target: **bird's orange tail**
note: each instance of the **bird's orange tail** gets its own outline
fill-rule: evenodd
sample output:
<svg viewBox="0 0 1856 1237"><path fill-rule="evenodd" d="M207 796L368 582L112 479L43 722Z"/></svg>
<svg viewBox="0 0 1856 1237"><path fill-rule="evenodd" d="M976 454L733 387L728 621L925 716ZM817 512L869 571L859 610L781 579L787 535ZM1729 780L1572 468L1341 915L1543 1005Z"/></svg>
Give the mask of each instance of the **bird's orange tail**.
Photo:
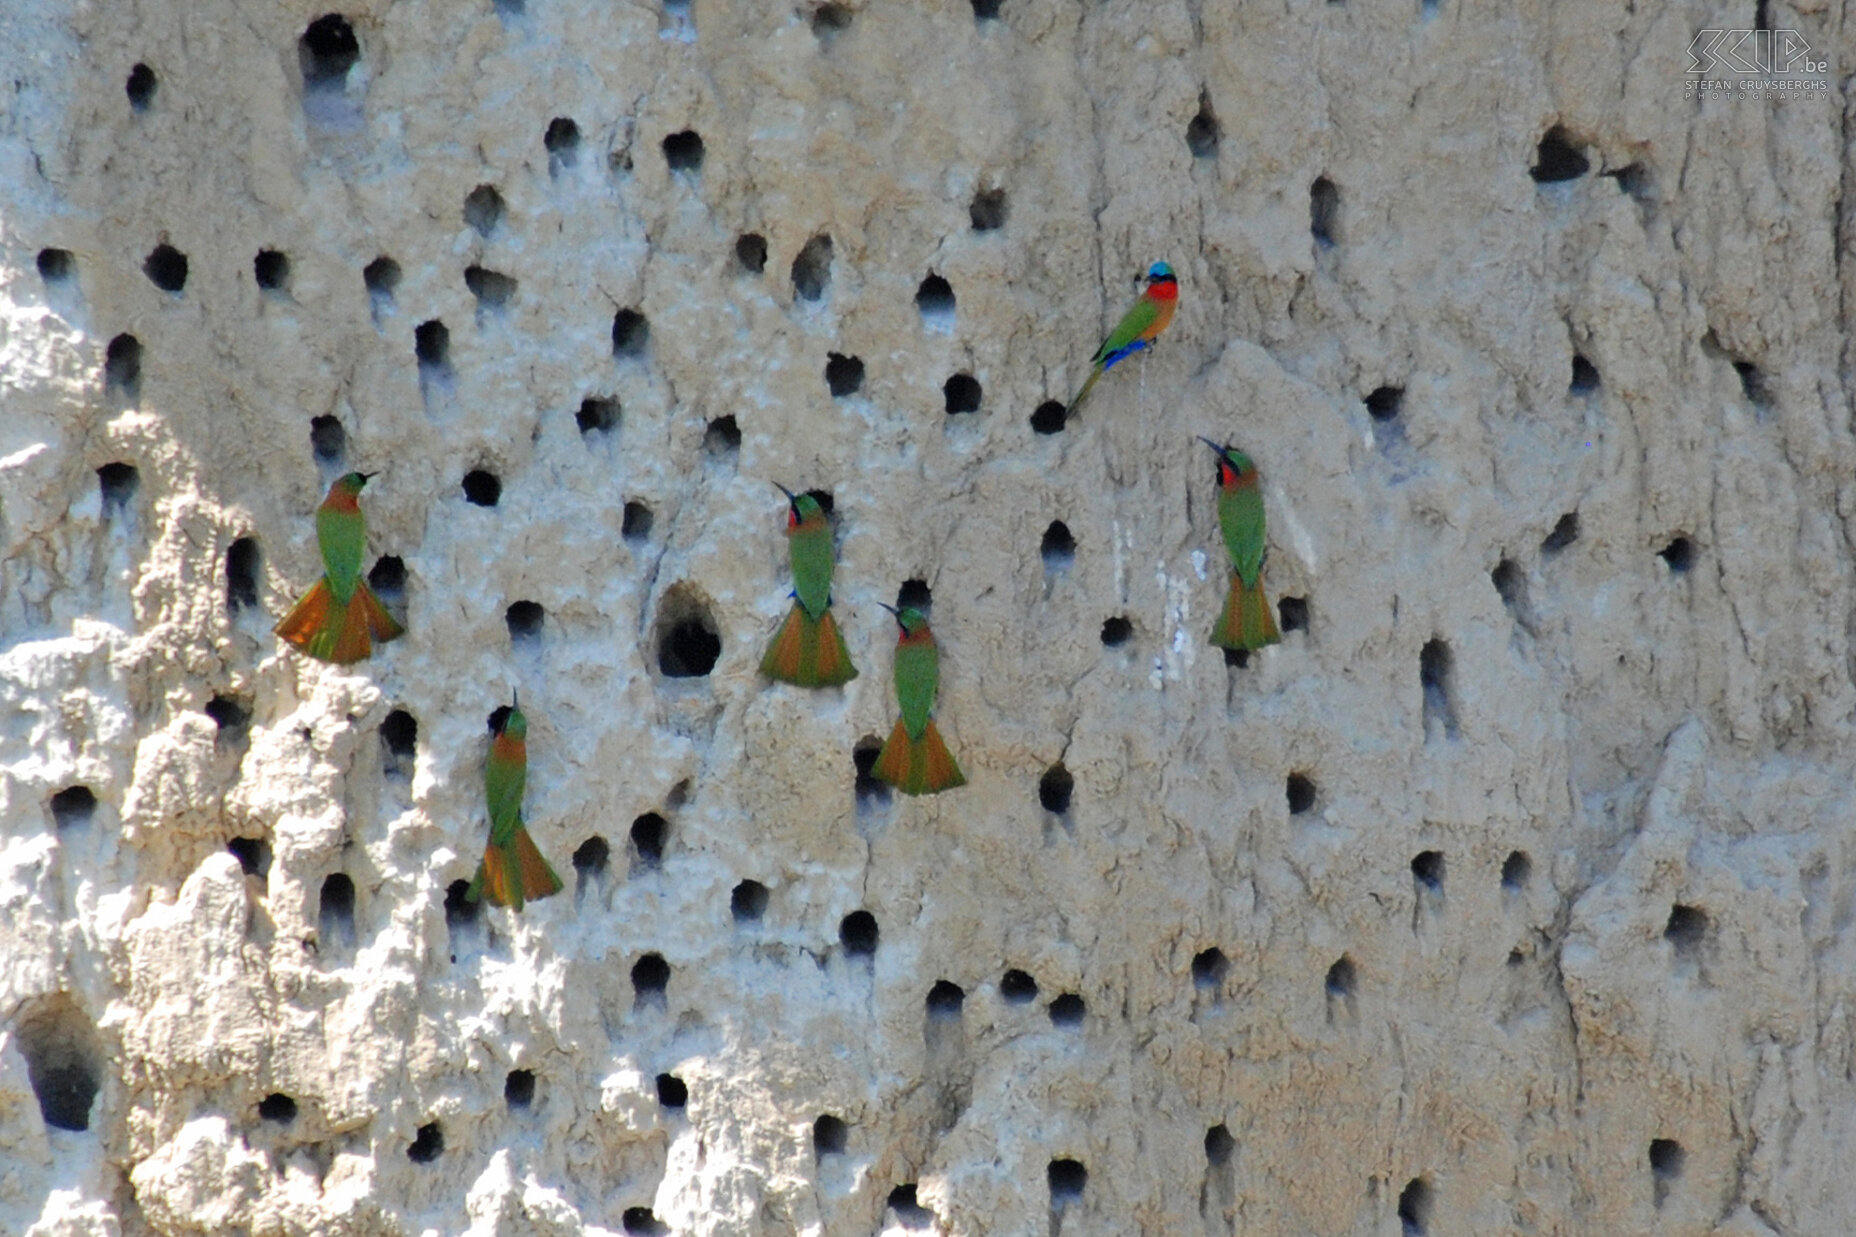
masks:
<svg viewBox="0 0 1856 1237"><path fill-rule="evenodd" d="M518 828L514 842L515 858L520 871L523 897L530 900L544 898L561 891L564 884L542 855L525 828Z"/></svg>
<svg viewBox="0 0 1856 1237"><path fill-rule="evenodd" d="M481 898L496 906L507 906L519 912L527 901L548 897L562 890L563 883L539 851L525 828L519 827L510 845L500 846L493 842L487 846L477 874L466 894L468 900L475 901Z"/></svg>
<svg viewBox="0 0 1856 1237"><path fill-rule="evenodd" d="M910 736L900 717L872 768L872 774L904 793L912 796L932 794L965 785L966 780L954 757L943 740L933 720L929 720L921 737L917 739Z"/></svg>
<svg viewBox="0 0 1856 1237"><path fill-rule="evenodd" d="M1246 585L1235 569L1231 574L1226 603L1212 634L1211 643L1215 646L1238 650L1254 650L1280 642L1280 634L1265 592L1260 571L1255 585Z"/></svg>
<svg viewBox="0 0 1856 1237"><path fill-rule="evenodd" d="M346 665L370 657L374 640L388 641L403 633L403 628L390 616L364 581L357 582L355 593L346 605L336 599L325 575L274 628L275 634L304 653L319 660Z"/></svg>
<svg viewBox="0 0 1856 1237"><path fill-rule="evenodd" d="M829 609L815 621L796 600L763 658L761 672L771 678L805 687L833 686L845 683L857 676L841 633Z"/></svg>

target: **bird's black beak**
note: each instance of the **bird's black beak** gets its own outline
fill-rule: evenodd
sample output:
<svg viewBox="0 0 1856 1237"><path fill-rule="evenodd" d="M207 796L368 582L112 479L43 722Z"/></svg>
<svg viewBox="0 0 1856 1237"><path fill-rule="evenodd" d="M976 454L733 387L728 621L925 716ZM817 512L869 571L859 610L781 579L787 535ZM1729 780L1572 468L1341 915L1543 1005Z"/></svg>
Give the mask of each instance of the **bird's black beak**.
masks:
<svg viewBox="0 0 1856 1237"><path fill-rule="evenodd" d="M1223 457L1229 448L1203 436L1197 436L1199 440Z"/></svg>

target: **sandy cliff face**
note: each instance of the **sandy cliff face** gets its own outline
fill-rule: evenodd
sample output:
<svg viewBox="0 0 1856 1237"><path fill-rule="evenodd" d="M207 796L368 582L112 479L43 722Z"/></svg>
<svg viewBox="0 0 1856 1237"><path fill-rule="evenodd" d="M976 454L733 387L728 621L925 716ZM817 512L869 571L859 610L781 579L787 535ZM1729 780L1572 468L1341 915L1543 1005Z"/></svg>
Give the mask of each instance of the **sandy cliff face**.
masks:
<svg viewBox="0 0 1856 1237"><path fill-rule="evenodd" d="M19 1232L946 1234L1818 1234L1849 1227L1856 1055L1851 518L1849 41L1842 6L1758 6L1829 62L1822 90L1692 97L1685 73L1697 29L1754 24L1754 7L1036 1L356 3L25 3L0 13L0 1231ZM369 566L409 634L346 671L288 652L268 629L319 572L311 513L334 475L368 469ZM832 494L840 538L835 610L863 675L842 691L771 686L755 672L789 589L777 482ZM971 785L927 801L887 795L858 774L893 719L887 603L926 587L945 656L940 718ZM1284 642L1235 666L1205 643L1224 593L1210 457L1196 434L1237 442L1262 468ZM461 900L483 846L486 717L518 688L530 722L529 822L568 890L517 915ZM1075 419L1061 416L1091 351L1157 258L1179 271L1182 308L1158 350L1112 371Z"/></svg>

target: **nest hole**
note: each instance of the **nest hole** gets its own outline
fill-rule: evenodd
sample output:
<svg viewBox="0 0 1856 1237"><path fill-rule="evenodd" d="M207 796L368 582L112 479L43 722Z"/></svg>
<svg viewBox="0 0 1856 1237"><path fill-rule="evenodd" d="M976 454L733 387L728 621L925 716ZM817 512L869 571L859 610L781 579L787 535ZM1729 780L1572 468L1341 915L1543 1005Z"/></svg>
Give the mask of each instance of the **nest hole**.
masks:
<svg viewBox="0 0 1856 1237"><path fill-rule="evenodd" d="M1192 959L1191 970L1194 988L1207 991L1216 991L1222 988L1229 971L1229 961L1219 948L1214 947L1201 951Z"/></svg>
<svg viewBox="0 0 1856 1237"><path fill-rule="evenodd" d="M1703 945L1709 926L1709 918L1704 910L1691 905L1675 904L1672 908L1665 927L1664 938L1670 942L1678 956L1693 956Z"/></svg>
<svg viewBox="0 0 1856 1237"><path fill-rule="evenodd" d="M624 506L622 514L621 535L625 540L635 543L640 542L648 538L654 523L653 513L648 505L638 500L628 500Z"/></svg>
<svg viewBox="0 0 1856 1237"><path fill-rule="evenodd" d="M536 1082L535 1073L526 1069L515 1069L508 1072L505 1079L504 1098L508 1108L517 1110L530 1108L535 1096Z"/></svg>
<svg viewBox="0 0 1856 1237"><path fill-rule="evenodd" d="M68 996L61 993L31 1002L17 1022L17 1044L26 1061L29 1081L46 1126L79 1133L89 1128L91 1111L101 1084L103 1059L91 1021Z"/></svg>
<svg viewBox="0 0 1856 1237"><path fill-rule="evenodd" d="M654 812L641 815L633 821L629 834L637 865L645 869L655 869L662 866L669 823L662 815Z"/></svg>
<svg viewBox="0 0 1856 1237"><path fill-rule="evenodd" d="M1060 760L1048 768L1040 778L1038 789L1039 802L1045 811L1061 816L1070 810L1074 789L1074 777Z"/></svg>
<svg viewBox="0 0 1856 1237"><path fill-rule="evenodd" d="M379 557L370 570L368 580L370 587L381 600L396 603L404 599L406 584L406 571L403 559L398 556L388 555Z"/></svg>
<svg viewBox="0 0 1856 1237"><path fill-rule="evenodd" d="M124 333L112 338L106 349L104 372L106 392L132 400L139 397L143 355L144 350L137 337Z"/></svg>
<svg viewBox="0 0 1856 1237"><path fill-rule="evenodd" d="M1694 552L1691 540L1687 536L1677 535L1658 553L1672 573L1683 574L1691 570L1694 559Z"/></svg>
<svg viewBox="0 0 1856 1237"><path fill-rule="evenodd" d="M764 274L768 253L767 241L763 235L756 233L745 233L737 238L734 252L737 264L741 271L748 274L759 275Z"/></svg>
<svg viewBox="0 0 1856 1237"><path fill-rule="evenodd" d="M187 256L169 244L158 244L148 255L143 264L144 275L159 289L170 294L180 294L188 281L190 264Z"/></svg>
<svg viewBox="0 0 1856 1237"><path fill-rule="evenodd" d="M131 109L138 113L146 112L152 103L158 86L157 74L145 63L136 63L126 79L125 90Z"/></svg>
<svg viewBox="0 0 1856 1237"><path fill-rule="evenodd" d="M513 644L537 644L541 640L545 621L545 611L541 604L528 600L520 600L507 607L505 618L507 630Z"/></svg>
<svg viewBox="0 0 1856 1237"><path fill-rule="evenodd" d="M1081 1201L1087 1179L1086 1167L1079 1161L1065 1158L1051 1160L1047 1168L1047 1181L1052 1208L1062 1208Z"/></svg>
<svg viewBox="0 0 1856 1237"><path fill-rule="evenodd" d="M498 505L502 490L500 479L494 474L482 469L474 469L464 475L461 486L465 499L470 504L493 509Z"/></svg>
<svg viewBox="0 0 1856 1237"><path fill-rule="evenodd" d="M1286 797L1290 814L1295 815L1306 813L1314 807L1317 795L1315 783L1303 773L1290 773L1286 780Z"/></svg>
<svg viewBox="0 0 1856 1237"><path fill-rule="evenodd" d="M638 358L643 356L649 340L649 324L642 312L634 308L627 308L616 311L611 330L612 351L615 358Z"/></svg>
<svg viewBox="0 0 1856 1237"><path fill-rule="evenodd" d="M978 233L1002 229L1007 221L1009 211L1007 194L1003 188L993 188L980 191L972 200L969 213L972 229Z"/></svg>
<svg viewBox="0 0 1856 1237"><path fill-rule="evenodd" d="M289 1095L279 1092L267 1095L258 1103L258 1115L263 1120L281 1125L290 1125L298 1115L298 1103Z"/></svg>
<svg viewBox="0 0 1856 1237"><path fill-rule="evenodd" d="M1100 638L1101 642L1105 647L1118 648L1126 645L1133 635L1133 625L1126 616L1116 616L1105 620L1101 627Z"/></svg>
<svg viewBox="0 0 1856 1237"><path fill-rule="evenodd" d="M711 420L705 428L703 443L704 450L711 458L719 460L730 460L738 454L742 439L742 435L735 417L730 414Z"/></svg>
<svg viewBox="0 0 1856 1237"><path fill-rule="evenodd" d="M1401 1222L1402 1237L1423 1237L1427 1232L1433 1205L1433 1188L1421 1176L1411 1180L1400 1193L1396 1212Z"/></svg>
<svg viewBox="0 0 1856 1237"><path fill-rule="evenodd" d="M983 392L980 382L970 374L960 373L947 378L943 388L945 412L949 415L954 415L978 412L981 406Z"/></svg>
<svg viewBox="0 0 1856 1237"><path fill-rule="evenodd" d="M722 643L718 628L709 607L690 589L678 585L667 592L659 609L654 640L659 671L667 678L703 678L709 675L720 658Z"/></svg>
<svg viewBox="0 0 1856 1237"><path fill-rule="evenodd" d="M317 919L319 938L324 944L339 947L353 945L355 938L355 885L348 875L337 872L326 877L320 889Z"/></svg>
<svg viewBox="0 0 1856 1237"><path fill-rule="evenodd" d="M1067 569L1073 564L1076 545L1075 540L1067 524L1059 520L1051 523L1044 532L1040 546L1040 554L1046 571L1059 571Z"/></svg>
<svg viewBox="0 0 1856 1237"><path fill-rule="evenodd" d="M1065 992L1053 1000L1048 1010L1049 1019L1054 1026L1067 1029L1079 1027L1083 1024L1086 1012L1085 1000L1078 994Z"/></svg>
<svg viewBox="0 0 1856 1237"><path fill-rule="evenodd" d="M319 465L332 470L341 467L346 458L347 440L345 428L337 417L324 414L311 419L310 440L313 457Z"/></svg>
<svg viewBox="0 0 1856 1237"><path fill-rule="evenodd" d="M239 861L243 875L262 878L267 878L271 860L271 847L262 837L239 837L229 840L227 850Z"/></svg>
<svg viewBox="0 0 1856 1237"><path fill-rule="evenodd" d="M1531 875L1531 860L1524 851L1514 850L1505 858L1501 871L1500 881L1503 889L1512 892L1522 890L1527 884Z"/></svg>
<svg viewBox="0 0 1856 1237"><path fill-rule="evenodd" d="M908 1183L894 1187L886 1199L886 1206L895 1213L902 1227L912 1230L928 1230L934 1227L936 1220L933 1212L919 1204L916 1183Z"/></svg>
<svg viewBox="0 0 1856 1237"><path fill-rule="evenodd" d="M236 742L243 740L248 730L252 715L250 706L236 697L224 695L214 695L205 706L203 711L215 722L221 740Z"/></svg>
<svg viewBox="0 0 1856 1237"><path fill-rule="evenodd" d="M839 939L847 955L855 957L873 957L879 942L879 925L873 914L866 910L857 910L846 915L840 922Z"/></svg>
<svg viewBox="0 0 1856 1237"><path fill-rule="evenodd" d="M89 787L82 785L73 785L58 792L51 797L49 805L55 828L60 831L86 827L91 824L99 801Z"/></svg>
<svg viewBox="0 0 1856 1237"><path fill-rule="evenodd" d="M965 992L959 985L947 980L938 980L931 988L925 1000L926 1011L931 1020L943 1021L960 1018L963 1009Z"/></svg>
<svg viewBox="0 0 1856 1237"><path fill-rule="evenodd" d="M391 258L383 255L368 263L363 270L364 285L377 308L391 305L402 278L402 270L398 263Z"/></svg>
<svg viewBox="0 0 1856 1237"><path fill-rule="evenodd" d="M732 890L730 904L731 915L735 922L743 924L757 923L763 919L769 903L769 891L765 885L757 881L749 879L739 882Z"/></svg>
<svg viewBox="0 0 1856 1237"><path fill-rule="evenodd" d="M930 273L920 283L915 299L916 306L924 319L932 325L948 325L956 314L956 298L949 282L938 274Z"/></svg>
<svg viewBox="0 0 1856 1237"><path fill-rule="evenodd" d="M1585 355L1575 354L1572 361L1572 368L1569 392L1575 396L1586 395L1595 391L1601 386L1601 377L1597 368Z"/></svg>
<svg viewBox="0 0 1856 1237"><path fill-rule="evenodd" d="M1338 188L1333 181L1322 175L1312 182L1310 189L1310 229L1312 238L1318 248L1331 248L1337 244L1339 227L1340 197Z"/></svg>
<svg viewBox="0 0 1856 1237"><path fill-rule="evenodd" d="M811 238L795 258L792 265L791 276L795 295L804 300L816 302L823 298L830 282L833 242L828 235L820 234Z"/></svg>
<svg viewBox="0 0 1856 1237"><path fill-rule="evenodd" d="M449 364L449 351L450 339L449 330L441 320L431 319L418 325L415 329L415 355L422 372L428 374L445 369Z"/></svg>
<svg viewBox="0 0 1856 1237"><path fill-rule="evenodd" d="M332 13L313 20L298 40L299 62L306 89L339 89L345 82L348 73L360 58L360 46L352 26L342 15Z"/></svg>
<svg viewBox="0 0 1856 1237"><path fill-rule="evenodd" d="M860 391L864 380L865 366L860 358L830 351L824 373L829 392L835 398L842 398Z"/></svg>
<svg viewBox="0 0 1856 1237"><path fill-rule="evenodd" d="M1578 540L1580 529L1579 518L1577 512L1570 512L1561 516L1553 528L1540 544L1543 554L1551 556L1557 554L1570 546Z"/></svg>
<svg viewBox="0 0 1856 1237"><path fill-rule="evenodd" d="M1211 1167L1220 1168L1229 1164L1235 1152L1235 1141L1226 1124L1221 1123L1208 1128L1204 1140L1204 1148L1207 1161Z"/></svg>
<svg viewBox="0 0 1856 1237"><path fill-rule="evenodd" d="M478 265L471 265L464 270L464 279L468 290L472 293L480 310L498 312L505 310L514 298L518 289L518 281L512 277Z"/></svg>
<svg viewBox="0 0 1856 1237"><path fill-rule="evenodd" d="M912 608L917 609L926 615L932 607L932 592L924 580L917 578L912 578L905 581L899 588L895 605L898 610Z"/></svg>
<svg viewBox="0 0 1856 1237"><path fill-rule="evenodd" d="M1034 978L1027 972L1017 969L1009 969L1003 975L998 988L1002 997L1007 1003L1022 1005L1035 1001L1039 992L1038 986Z"/></svg>
<svg viewBox="0 0 1856 1237"><path fill-rule="evenodd" d="M253 259L253 270L256 283L261 290L280 293L287 290L290 272L290 263L287 255L278 250L266 249L258 252Z"/></svg>
<svg viewBox="0 0 1856 1237"><path fill-rule="evenodd" d="M227 550L225 561L226 587L226 604L229 612L236 616L241 611L258 609L258 585L261 557L257 541L249 536L234 540Z"/></svg>
<svg viewBox="0 0 1856 1237"><path fill-rule="evenodd" d="M624 1232L632 1237L667 1237L672 1231L668 1225L658 1218L652 1209L644 1207L631 1207L622 1212L622 1225Z"/></svg>
<svg viewBox="0 0 1856 1237"><path fill-rule="evenodd" d="M1393 420L1401 413L1405 392L1404 387L1387 386L1377 388L1366 396L1363 402L1370 416L1377 421L1384 422Z"/></svg>
<svg viewBox="0 0 1856 1237"><path fill-rule="evenodd" d="M549 156L549 164L551 173L577 165L581 143L581 134L578 124L569 117L559 116L551 119L544 133L544 146Z"/></svg>
<svg viewBox="0 0 1856 1237"><path fill-rule="evenodd" d="M408 1147L407 1156L413 1163L426 1164L436 1161L442 1154L445 1148L444 1137L439 1122L430 1122L419 1127L414 1140Z"/></svg>
<svg viewBox="0 0 1856 1237"><path fill-rule="evenodd" d="M1576 179L1586 174L1590 167L1590 162L1563 127L1557 125L1548 130L1538 144L1536 162L1528 173L1537 184L1559 183Z"/></svg>
<svg viewBox="0 0 1856 1237"><path fill-rule="evenodd" d="M592 879L600 877L606 872L610 858L610 845L601 835L591 835L577 847L572 856L572 867L582 879Z"/></svg>
<svg viewBox="0 0 1856 1237"><path fill-rule="evenodd" d="M1423 697L1422 718L1427 742L1435 732L1452 741L1460 737L1455 704L1454 659L1449 645L1440 638L1433 638L1422 647L1420 657L1420 683Z"/></svg>
<svg viewBox="0 0 1856 1237"><path fill-rule="evenodd" d="M1062 402L1052 400L1044 402L1032 413L1029 420L1033 432L1042 435L1054 435L1064 431L1068 417L1068 410Z"/></svg>
<svg viewBox="0 0 1856 1237"><path fill-rule="evenodd" d="M1354 996L1357 988L1357 969L1350 957L1344 955L1331 965L1327 972L1325 980L1325 991L1329 997L1345 999Z"/></svg>
<svg viewBox="0 0 1856 1237"><path fill-rule="evenodd" d="M1199 111L1188 123L1185 137L1189 150L1195 159L1211 159L1217 156L1221 135L1221 130L1211 105L1209 92L1201 91Z"/></svg>
<svg viewBox="0 0 1856 1237"><path fill-rule="evenodd" d="M682 1111L688 1104L688 1090L685 1082L673 1074L661 1073L656 1077L656 1087L660 1105L668 1109Z"/></svg>
<svg viewBox="0 0 1856 1237"><path fill-rule="evenodd" d="M578 430L583 437L594 434L609 434L616 429L619 423L621 407L616 397L585 397L575 417Z"/></svg>
<svg viewBox="0 0 1856 1237"><path fill-rule="evenodd" d="M1446 865L1442 851L1426 850L1413 857L1410 867L1414 882L1420 892L1441 893L1443 889Z"/></svg>
<svg viewBox="0 0 1856 1237"><path fill-rule="evenodd" d="M631 980L636 1000L641 1004L656 1004L661 1006L666 998L671 968L661 954L647 953L638 960L631 969Z"/></svg>
<svg viewBox="0 0 1856 1237"><path fill-rule="evenodd" d="M416 755L418 725L414 716L405 709L394 709L383 719L380 729L380 736L385 756L386 772L390 775L406 776L410 774Z"/></svg>
<svg viewBox="0 0 1856 1237"><path fill-rule="evenodd" d="M842 1119L830 1114L823 1114L816 1119L813 1126L813 1141L816 1156L844 1154L848 1144L848 1127Z"/></svg>
<svg viewBox="0 0 1856 1237"><path fill-rule="evenodd" d="M699 173L704 162L704 144L700 135L694 130L684 130L667 136L663 139L662 147L669 171L675 172Z"/></svg>
<svg viewBox="0 0 1856 1237"><path fill-rule="evenodd" d="M76 272L76 260L74 254L67 250L58 248L44 248L38 252L36 260L37 269L42 279L48 284L61 284L74 280Z"/></svg>
<svg viewBox="0 0 1856 1237"><path fill-rule="evenodd" d="M486 240L497 230L503 220L506 210L504 199L496 188L489 184L479 184L467 195L463 204L462 213L464 222Z"/></svg>

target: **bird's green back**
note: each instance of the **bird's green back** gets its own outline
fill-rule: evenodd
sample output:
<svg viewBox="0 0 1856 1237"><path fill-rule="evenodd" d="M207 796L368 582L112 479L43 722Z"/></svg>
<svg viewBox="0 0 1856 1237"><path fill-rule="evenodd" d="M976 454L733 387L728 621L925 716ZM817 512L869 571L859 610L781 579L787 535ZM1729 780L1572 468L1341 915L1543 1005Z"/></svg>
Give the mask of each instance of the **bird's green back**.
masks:
<svg viewBox="0 0 1856 1237"><path fill-rule="evenodd" d="M360 578L360 569L365 551L365 521L358 504L358 496L368 480L365 474L351 473L337 479L315 513L318 542L330 588L336 600L344 605L351 599Z"/></svg>
<svg viewBox="0 0 1856 1237"><path fill-rule="evenodd" d="M802 520L789 532L789 549L795 596L813 620L819 618L829 606L834 552L831 526L816 500L802 494L798 500Z"/></svg>
<svg viewBox="0 0 1856 1237"><path fill-rule="evenodd" d="M1144 293L1124 315L1118 324L1104 341L1092 360L1092 364L1102 364L1114 353L1133 343L1155 320L1159 312L1159 305Z"/></svg>
<svg viewBox="0 0 1856 1237"><path fill-rule="evenodd" d="M485 793L491 824L491 844L507 845L513 842L517 830L521 825L521 809L526 780L526 759L525 726L517 724L522 715L517 711L511 713L503 732L494 738L485 768Z"/></svg>
<svg viewBox="0 0 1856 1237"><path fill-rule="evenodd" d="M924 625L919 632L906 635L898 644L895 655L894 674L900 712L906 729L912 738L920 738L925 732L938 690L938 651L933 638Z"/></svg>
<svg viewBox="0 0 1856 1237"><path fill-rule="evenodd" d="M1220 488L1218 507L1221 530L1234 567L1247 585L1254 585L1260 574L1266 541L1265 512L1262 490L1255 481L1253 471L1250 482Z"/></svg>

